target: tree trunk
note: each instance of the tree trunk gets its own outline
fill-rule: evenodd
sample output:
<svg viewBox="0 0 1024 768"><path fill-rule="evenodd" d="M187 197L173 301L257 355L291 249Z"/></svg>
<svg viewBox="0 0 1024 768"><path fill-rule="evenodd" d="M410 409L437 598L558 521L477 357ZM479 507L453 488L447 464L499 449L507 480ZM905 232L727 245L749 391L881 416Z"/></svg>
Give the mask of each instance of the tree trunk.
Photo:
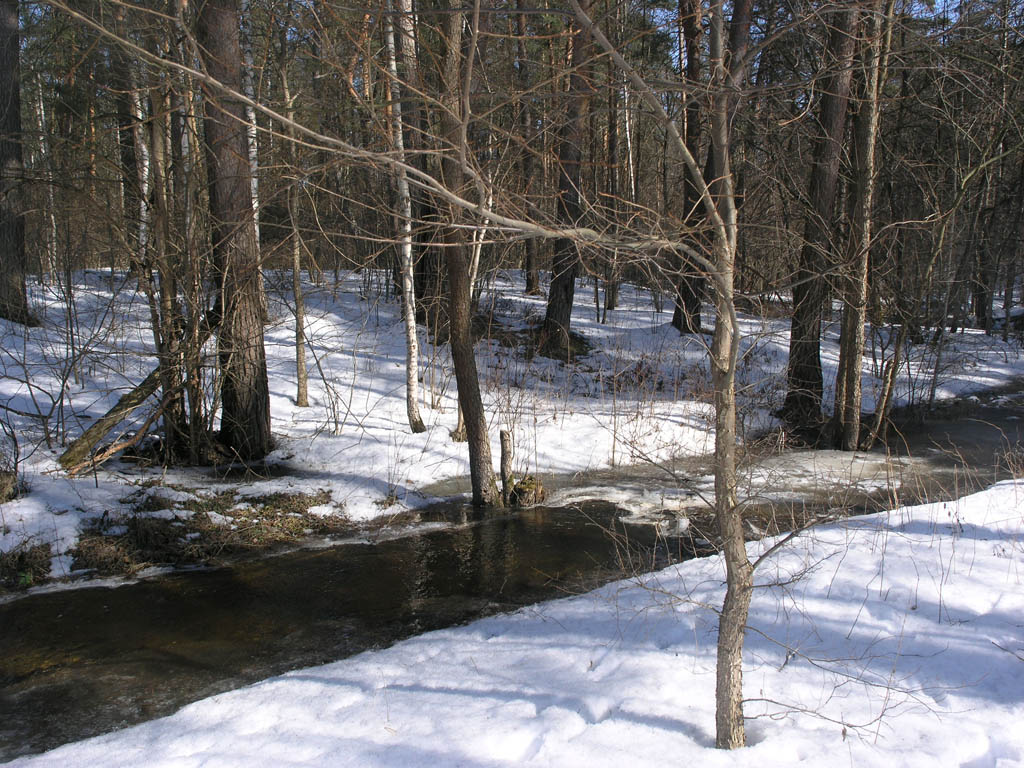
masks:
<svg viewBox="0 0 1024 768"><path fill-rule="evenodd" d="M183 446L187 445L187 424L182 384L183 380L181 340L179 334L182 319L177 305L178 291L178 264L172 262L171 227L171 201L169 165L169 117L171 110L170 90L162 86L153 91L151 112L153 119L150 132L151 150L151 164L153 176L152 213L153 260L159 279L159 303L156 339L162 369L164 453L168 460L178 457Z"/></svg>
<svg viewBox="0 0 1024 768"><path fill-rule="evenodd" d="M711 263L705 263L715 289L716 326L710 358L714 391L716 432L714 465L715 487L715 510L722 541L727 573L727 592L719 624L716 700L716 745L724 749L743 746L745 737L742 709L742 648L752 588L753 568L746 555L740 510L736 497L736 416L735 379L739 356L739 331L736 321L733 286L738 227L736 202L730 160L730 123L740 70L727 71L723 0L712 1L710 49L711 137L718 173L715 195L660 99L592 22L576 0L569 0L578 18L639 91L644 101L668 131L696 187L713 233L713 247ZM691 259L703 260L696 248L689 248Z"/></svg>
<svg viewBox="0 0 1024 768"><path fill-rule="evenodd" d="M735 323L734 274L738 236L738 214L732 169L730 125L738 104L740 83L744 80L743 60L749 36L751 0L734 3L727 48L723 0L713 0L710 9L710 39L709 43L712 97L710 112L711 145L709 163L712 168L705 194L711 196L718 219L714 219L715 327L710 357L715 403L715 510L726 568L727 591L719 621L716 672L716 747L730 749L745 746L745 727L743 715L742 656L746 625L753 586L753 568L746 555L741 506L737 502L736 445L736 403L735 380L739 356L739 330ZM731 68L727 68L727 58L731 58Z"/></svg>
<svg viewBox="0 0 1024 768"><path fill-rule="evenodd" d="M694 158L699 158L701 138L699 90L701 86L701 39L703 35L700 20L703 5L697 0L680 0L679 7L682 41L685 46L685 64L680 61L687 100L684 113L683 140ZM702 332L701 317L701 306L706 290L706 280L696 265L683 254L676 259L677 270L674 308L672 324L681 334L697 334ZM683 177L682 221L692 221L698 213L700 201L698 189L691 178Z"/></svg>
<svg viewBox="0 0 1024 768"><path fill-rule="evenodd" d="M787 380L788 389L783 408L784 417L791 423L800 426L812 426L820 424L823 386L820 353L821 320L827 293L827 284L822 266L834 261L835 215L835 200L846 122L847 103L851 79L854 44L853 27L857 13L855 5L834 12L826 60L833 70L824 80L819 117L820 128L815 145L809 195L811 207L805 222L804 239L792 287L794 311L792 320Z"/></svg>
<svg viewBox="0 0 1024 768"><path fill-rule="evenodd" d="M294 124L294 98L291 94L287 70L287 28L283 26L280 35L280 77L285 106L285 114L289 124L284 128L289 140L289 157L294 178L288 188L287 199L291 238L293 295L295 306L296 407L308 407L308 375L305 358L305 315L302 279L302 253L304 246L298 215L300 187L297 138Z"/></svg>
<svg viewBox="0 0 1024 768"><path fill-rule="evenodd" d="M532 196L536 193L534 187L534 152L533 145L536 141L536 132L533 125L534 116L529 105L530 100L527 94L530 87L530 75L526 43L528 31L526 13L520 12L516 15L517 31L517 53L516 80L520 91L523 95L519 106L523 143L520 164L527 206L533 212ZM540 295L539 263L540 255L539 251L540 241L535 238L529 238L524 242L525 254L524 269L527 295ZM525 0L516 0L516 8L521 11L524 9Z"/></svg>
<svg viewBox="0 0 1024 768"><path fill-rule="evenodd" d="M19 5L17 0L1 0L0 5L0 317L26 325L38 325L37 321L29 311L25 279L27 268L25 241L25 224L22 197L23 155L20 104L20 64Z"/></svg>
<svg viewBox="0 0 1024 768"><path fill-rule="evenodd" d="M449 294L449 338L460 406L463 413L469 454L473 504L477 506L501 506L501 498L493 468L485 414L480 391L471 330L471 289L469 269L469 256L463 224L466 218L461 210L448 205L448 224L443 231ZM462 30L465 13L452 9L446 28L446 53L442 75L441 122L445 151L442 157L442 181L448 189L464 192L465 170L462 162L466 154L464 123L470 117L464 110L469 101L459 98L467 85L460 76L462 65ZM474 12L473 29L477 28L478 12ZM470 56L475 54L470 46Z"/></svg>
<svg viewBox="0 0 1024 768"><path fill-rule="evenodd" d="M571 37L569 92L565 118L559 132L558 162L559 170L559 187L557 203L557 220L564 227L578 226L582 217L581 189L582 179L581 171L582 147L589 94L589 84L583 69L586 56L584 37L576 27ZM543 347L551 354L568 355L571 314L574 302L575 283L580 267L580 255L576 243L572 239L562 237L555 240L551 274L551 281L545 318L542 328ZM589 2L580 3L586 13L589 8Z"/></svg>
<svg viewBox="0 0 1024 768"><path fill-rule="evenodd" d="M240 104L231 102L214 88L204 85L204 123L214 262L219 282L217 311L220 316L218 346L221 380L221 441L243 462L263 458L271 449L270 411L266 361L263 337L263 307L258 252L254 228L245 112ZM205 0L198 12L198 37L205 69L216 81L236 91L241 89L238 0Z"/></svg>
<svg viewBox="0 0 1024 768"><path fill-rule="evenodd" d="M862 70L865 74L860 103L854 122L854 161L855 167L854 196L849 243L849 269L844 307L839 369L836 388L835 417L841 450L856 451L860 444L861 403L862 396L861 375L865 343L865 328L868 292L868 270L872 232L872 214L875 186L875 156L879 119L880 77L888 45L883 47L882 2L877 0L866 16L867 39Z"/></svg>
<svg viewBox="0 0 1024 768"><path fill-rule="evenodd" d="M419 352L416 320L412 228L412 200L407 176L404 168L396 172L399 209L398 221L401 268L401 282L403 305L403 318L406 341L406 410L411 431L416 434L426 431L419 409L418 381L419 377ZM385 32L389 74L392 80L392 125L393 143L398 159L404 162L405 158L403 109L401 99L401 88L398 77L394 26L388 15L385 19Z"/></svg>

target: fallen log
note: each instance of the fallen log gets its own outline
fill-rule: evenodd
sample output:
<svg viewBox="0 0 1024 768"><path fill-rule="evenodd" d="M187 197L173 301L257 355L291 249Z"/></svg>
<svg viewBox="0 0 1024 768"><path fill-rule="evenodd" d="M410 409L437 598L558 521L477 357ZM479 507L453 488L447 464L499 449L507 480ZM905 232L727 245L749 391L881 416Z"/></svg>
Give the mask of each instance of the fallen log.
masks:
<svg viewBox="0 0 1024 768"><path fill-rule="evenodd" d="M138 408L157 391L161 382L159 365L136 387L121 397L115 405L91 426L78 438L71 443L58 460L64 470L70 470L88 462L88 459L96 445L117 425Z"/></svg>
<svg viewBox="0 0 1024 768"><path fill-rule="evenodd" d="M62 468L69 471L73 469L79 470L82 465L87 462L93 450L110 431L141 406L157 391L161 384L161 368L159 364L139 385L121 397L115 405L83 433L80 437L73 441L59 458L59 462ZM212 334L217 325L218 317L213 310L207 313L206 321L199 329L196 348L200 350Z"/></svg>
<svg viewBox="0 0 1024 768"><path fill-rule="evenodd" d="M64 466L70 476L74 476L82 472L100 465L119 452L129 447L133 447L142 441L148 433L151 426L163 413L168 402L166 397L158 408L149 415L141 428L137 431L135 435L125 440L110 445L98 454L90 456L77 465Z"/></svg>

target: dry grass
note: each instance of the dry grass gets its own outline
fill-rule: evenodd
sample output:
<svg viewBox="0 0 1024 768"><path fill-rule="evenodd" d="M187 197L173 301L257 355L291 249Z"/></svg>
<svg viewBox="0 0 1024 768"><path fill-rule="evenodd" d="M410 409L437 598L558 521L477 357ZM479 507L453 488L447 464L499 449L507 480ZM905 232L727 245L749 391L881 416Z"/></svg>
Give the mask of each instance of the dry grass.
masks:
<svg viewBox="0 0 1024 768"><path fill-rule="evenodd" d="M124 516L104 516L80 536L78 545L72 552L74 570L90 570L99 575L130 575L150 566L207 564L269 553L297 544L307 537L348 534L354 526L339 516L323 517L309 513L309 508L329 502L331 496L325 490L311 494L273 494L245 499L241 504L232 491L205 498L196 498L176 505L177 516L170 519L147 514L168 508L167 500L151 496L140 502L132 513Z"/></svg>
<svg viewBox="0 0 1024 768"><path fill-rule="evenodd" d="M50 571L51 549L48 544L27 544L6 552L0 552L0 593L21 589L25 589L46 579Z"/></svg>

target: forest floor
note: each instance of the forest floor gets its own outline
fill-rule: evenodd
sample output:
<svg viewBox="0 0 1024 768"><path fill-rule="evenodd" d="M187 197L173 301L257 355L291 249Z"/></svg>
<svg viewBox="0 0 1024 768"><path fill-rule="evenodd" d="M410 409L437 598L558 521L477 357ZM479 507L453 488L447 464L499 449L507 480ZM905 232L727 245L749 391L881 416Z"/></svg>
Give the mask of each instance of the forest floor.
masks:
<svg viewBox="0 0 1024 768"><path fill-rule="evenodd" d="M910 507L813 528L773 553L759 568L745 659L749 743L739 754L713 750L716 608L722 601L723 564L717 556L695 560L569 598L421 636L322 667L302 670L190 705L173 716L13 762L17 766L506 766L611 766L678 763L711 765L1024 766L1024 502L1024 487L1011 481L958 501ZM147 546L201 560L227 550L243 556L311 536L346 535L367 525L404 524L409 514L437 499L421 489L468 473L465 446L448 439L457 415L448 353L421 335L425 434L412 435L405 422L403 341L397 303L374 295L372 276L350 274L338 285L308 286L311 408L294 406L293 322L284 277L270 276L272 325L266 330L276 449L260 475L113 462L73 479L56 469L60 448L148 373L153 360L142 297L112 285L108 273L85 272L74 287L76 312L68 315L56 290L32 286L45 325L31 330L0 323L0 415L17 438L21 494L0 506L0 545L12 598L41 589L66 588L110 570L146 576ZM645 291L624 285L621 307L597 323L593 305L577 305L573 323L588 349L567 362L546 359L518 345L544 311L541 299L523 296L518 274L497 273L482 298L489 324L477 348L495 455L499 427L515 434L517 474L581 472L703 454L711 447L711 403L704 337L679 337ZM931 344L912 348L897 393L902 405L949 398L1009 383L1024 373L1021 347L973 330L947 339L939 357ZM744 316L740 393L743 430L748 437L769 430L783 393L788 328L771 313ZM865 363L865 410L871 410L887 334L877 331ZM624 494L614 501L628 507L679 507L682 499ZM822 350L827 382L835 376L837 323L829 327ZM756 557L775 543L768 538L747 545ZM128 543L142 554L125 567Z"/></svg>
<svg viewBox="0 0 1024 768"><path fill-rule="evenodd" d="M294 321L289 276L268 274L271 322L266 335L275 449L262 467L189 469L153 466L144 448L131 460L113 461L74 479L57 469L60 449L149 372L153 359L147 304L126 276L86 270L73 287L74 313L66 312L66 288L32 285L32 301L45 323L29 330L0 320L0 419L12 428L0 455L10 457L16 437L21 494L0 506L0 590L19 591L46 582L71 582L103 576L144 574L161 565L219 562L294 546L309 538L344 537L410 521L410 513L438 500L422 490L468 474L466 447L448 437L456 422L455 388L448 351L421 330L421 401L427 432L413 435L406 424L404 393L405 350L398 302L378 294L373 272L343 274L338 284L306 285L311 407L294 405ZM494 455L498 456L498 429L513 432L516 474L564 475L705 454L712 446L712 409L705 336L682 337L669 325L669 308L659 313L650 292L625 283L618 307L600 321L581 284L572 322L581 347L568 362L536 355L529 339L545 309L541 298L525 296L519 272L494 273L480 301L478 356ZM911 348L896 398L903 405L939 400L1006 384L1024 373L1024 357L1018 344L970 330L947 338L938 357L932 344ZM741 432L750 438L776 426L771 413L782 404L788 325L769 305L762 316L742 314L743 347L739 375ZM871 411L888 338L881 329L872 333L865 363L865 409ZM822 359L827 383L835 376L838 322L825 332ZM129 434L146 417L144 408L120 433ZM650 505L673 506L663 495Z"/></svg>

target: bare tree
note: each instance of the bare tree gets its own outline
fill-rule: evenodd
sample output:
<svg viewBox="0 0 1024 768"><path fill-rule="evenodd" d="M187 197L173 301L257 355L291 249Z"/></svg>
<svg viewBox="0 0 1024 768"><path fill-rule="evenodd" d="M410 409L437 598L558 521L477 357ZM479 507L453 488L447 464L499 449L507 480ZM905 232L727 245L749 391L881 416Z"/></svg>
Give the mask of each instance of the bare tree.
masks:
<svg viewBox="0 0 1024 768"><path fill-rule="evenodd" d="M680 54L680 72L685 88L686 101L682 131L684 141L694 158L699 158L701 141L701 100L698 93L701 87L702 51L701 45L703 34L701 25L702 5L698 0L680 0L679 5L681 48L685 50L685 57ZM700 333L702 329L700 312L706 282L699 267L684 257L679 257L676 264L679 273L676 279L675 304L672 325L682 333ZM699 216L700 199L696 186L690 177L684 177L681 218L685 220Z"/></svg>
<svg viewBox="0 0 1024 768"><path fill-rule="evenodd" d="M443 232L449 294L449 327L450 345L458 392L459 406L463 415L469 454L473 502L477 506L486 505L501 506L501 497L493 467L484 409L480 391L471 327L471 293L469 254L464 225L465 209L449 204L449 224ZM468 167L467 128L470 119L468 89L476 49L475 40L468 46L469 57L462 55L465 12L451 8L444 37L446 47L441 80L443 94L440 100L442 133L446 151L442 158L442 184L450 190L465 194ZM471 30L478 31L480 5L477 0L472 19Z"/></svg>
<svg viewBox="0 0 1024 768"><path fill-rule="evenodd" d="M675 243L687 256L706 270L713 284L716 325L710 352L715 408L715 511L727 573L727 591L719 622L716 695L716 745L721 748L736 748L746 744L742 705L742 652L753 583L753 567L746 555L741 508L737 501L736 444L736 375L739 353L739 329L737 324L733 286L738 229L736 199L731 167L730 117L734 108L737 70L728 67L729 46L722 0L714 0L710 7L710 100L708 108L712 149L716 159L715 192L658 96L589 18L576 0L570 0L581 24L627 76L655 116L665 127L694 184L712 230L712 258L707 259L691 246ZM746 43L739 32L735 39Z"/></svg>
<svg viewBox="0 0 1024 768"><path fill-rule="evenodd" d="M881 0L875 0L867 10L864 22L865 31L859 82L859 99L854 124L854 179L850 235L848 242L848 261L845 285L839 368L837 375L834 415L839 445L845 451L855 450L860 446L861 372L865 343L865 326L867 310L869 258L872 240L872 212L875 196L876 154L880 109L880 89L884 81L885 59L888 51L893 0L888 0L884 12Z"/></svg>
<svg viewBox="0 0 1024 768"><path fill-rule="evenodd" d="M590 92L585 65L587 58L586 38L575 28L570 37L569 86L565 116L558 135L558 181L557 219L564 228L580 226L583 211L581 200L582 177L581 172L582 146ZM580 268L580 255L577 243L570 238L560 238L555 241L551 273L551 282L542 333L544 347L553 353L567 354L570 347L569 333L575 292L575 284ZM584 0L583 13L589 13L589 1Z"/></svg>
<svg viewBox="0 0 1024 768"><path fill-rule="evenodd" d="M527 41L528 31L524 0L516 0L516 6L519 11L516 15L516 27L517 43L515 67L518 86L523 96L519 106L523 144L521 162L521 172L527 200L531 201L531 195L539 185L534 178L534 143L538 137L533 123L539 117L531 107L529 95L531 69L527 52ZM541 294L539 275L539 239L529 237L524 244L525 250L524 268L527 295L537 295Z"/></svg>
<svg viewBox="0 0 1024 768"><path fill-rule="evenodd" d="M299 220L300 191L302 180L298 160L298 142L294 126L295 114L295 97L291 92L288 67L290 57L288 41L288 20L291 14L291 3L288 4L285 20L279 31L279 60L280 78L285 114L288 120L284 130L289 139L288 146L289 160L296 177L289 186L287 196L288 215L291 232L292 281L295 315L296 407L308 407L308 376L305 357L305 307L302 280L302 258L305 246ZM248 129L255 125L255 113L247 108ZM258 202L257 189L254 183L253 193L254 207ZM253 147L254 137L249 135L249 146ZM252 55L250 49L247 58L247 69ZM259 238L258 220L255 237ZM250 156L250 167L256 172Z"/></svg>

